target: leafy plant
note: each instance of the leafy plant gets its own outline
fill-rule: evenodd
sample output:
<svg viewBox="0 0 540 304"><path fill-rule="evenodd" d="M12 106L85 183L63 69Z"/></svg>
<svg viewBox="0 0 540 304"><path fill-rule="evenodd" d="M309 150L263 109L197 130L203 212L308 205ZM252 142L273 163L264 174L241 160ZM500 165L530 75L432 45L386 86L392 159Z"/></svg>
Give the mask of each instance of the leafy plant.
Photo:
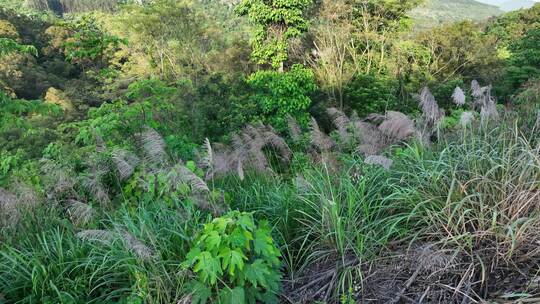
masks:
<svg viewBox="0 0 540 304"><path fill-rule="evenodd" d="M309 118L307 111L312 102L310 97L317 89L313 72L305 68L301 65L294 65L289 72L282 73L271 71L259 71L254 74L248 79L248 83L253 88L254 92L253 99L259 111L259 116L251 120L260 120L266 123L269 123L281 131L287 127L287 114L291 115L303 125L307 125Z"/></svg>
<svg viewBox="0 0 540 304"><path fill-rule="evenodd" d="M107 55L118 48L122 45L127 43L127 41L116 36L110 34L105 31L98 25L94 19L87 17L85 17L75 22L63 24L68 28L71 29L74 33L73 37L67 40L64 45L66 55L66 59L72 63L83 63L87 61L94 61L101 62L106 59Z"/></svg>
<svg viewBox="0 0 540 304"><path fill-rule="evenodd" d="M280 252L274 243L269 225L263 220L256 225L251 213L244 213L237 211L233 211L224 216L213 220L205 225L203 231L197 238L186 258L184 266L193 270L198 276L192 283L194 293L193 298L193 303L207 303L209 300L214 303L218 301L222 303L255 303L259 301L266 303L277 303L277 294L281 277L279 270L280 262Z"/></svg>
<svg viewBox="0 0 540 304"><path fill-rule="evenodd" d="M37 50L34 46L30 45L22 45L16 42L15 40L7 38L1 38L0 36L0 57L1 57L10 53L15 52L19 52L29 54L36 56L38 55L38 51Z"/></svg>

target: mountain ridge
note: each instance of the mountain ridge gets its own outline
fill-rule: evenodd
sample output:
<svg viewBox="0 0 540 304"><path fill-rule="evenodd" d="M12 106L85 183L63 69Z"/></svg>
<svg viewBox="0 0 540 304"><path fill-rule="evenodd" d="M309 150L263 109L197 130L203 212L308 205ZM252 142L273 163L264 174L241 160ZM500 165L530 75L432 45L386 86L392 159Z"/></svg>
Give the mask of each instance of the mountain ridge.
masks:
<svg viewBox="0 0 540 304"><path fill-rule="evenodd" d="M415 23L415 28L418 30L428 29L444 23L454 22L464 20L483 21L495 16L501 15L505 12L497 6L479 2L474 0L455 0L451 1L443 0L429 0L423 5L413 10L410 14Z"/></svg>

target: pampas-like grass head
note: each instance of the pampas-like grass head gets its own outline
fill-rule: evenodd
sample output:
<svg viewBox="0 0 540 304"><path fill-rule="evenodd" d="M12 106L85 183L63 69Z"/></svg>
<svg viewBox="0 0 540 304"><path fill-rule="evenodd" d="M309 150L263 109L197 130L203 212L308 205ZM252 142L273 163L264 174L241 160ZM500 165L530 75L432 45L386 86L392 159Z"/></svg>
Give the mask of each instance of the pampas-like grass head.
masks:
<svg viewBox="0 0 540 304"><path fill-rule="evenodd" d="M465 105L466 99L465 93L463 91L460 87L456 87L452 95L452 99L455 104L459 106L461 106Z"/></svg>
<svg viewBox="0 0 540 304"><path fill-rule="evenodd" d="M434 97L430 91L428 87L424 87L421 92L420 97L420 105L422 110L423 116L426 122L433 126L436 126L438 122L441 118L441 111Z"/></svg>
<svg viewBox="0 0 540 304"><path fill-rule="evenodd" d="M311 144L316 147L322 152L329 152L332 148L334 145L334 143L331 138L322 131L320 129L318 124L316 120L312 117L310 123L310 132Z"/></svg>
<svg viewBox="0 0 540 304"><path fill-rule="evenodd" d="M341 111L336 108L328 108L327 111L328 114L332 119L334 125L337 129L340 139L344 144L348 144L350 142L351 138L349 132L349 127L351 126L351 122L347 116Z"/></svg>
<svg viewBox="0 0 540 304"><path fill-rule="evenodd" d="M124 244L128 250L129 250L137 257L143 260L147 260L151 259L155 257L155 252L150 248L143 243L128 232L118 233L114 231L104 230L85 230L76 234L77 237L85 241L97 241L107 245L111 245L113 243L117 240L121 240Z"/></svg>
<svg viewBox="0 0 540 304"><path fill-rule="evenodd" d="M122 149L115 149L112 153L112 160L116 168L120 180L125 180L132 176L136 168L139 163L139 158L134 154L126 150Z"/></svg>
<svg viewBox="0 0 540 304"><path fill-rule="evenodd" d="M288 114L287 116L287 120L289 132L289 134L291 138L294 142L299 142L302 138L302 131L298 123L295 118Z"/></svg>
<svg viewBox="0 0 540 304"><path fill-rule="evenodd" d="M465 128L471 124L474 120L474 113L469 111L465 112L463 112L460 117L460 124L462 128Z"/></svg>
<svg viewBox="0 0 540 304"><path fill-rule="evenodd" d="M155 130L148 127L146 131L138 135L143 150L145 155L145 161L152 164L156 165L160 165L165 163L167 159L166 145L164 140L160 134Z"/></svg>
<svg viewBox="0 0 540 304"><path fill-rule="evenodd" d="M372 155L367 157L364 161L366 164L371 165L377 165L389 170L393 164L393 160L390 159L380 155Z"/></svg>

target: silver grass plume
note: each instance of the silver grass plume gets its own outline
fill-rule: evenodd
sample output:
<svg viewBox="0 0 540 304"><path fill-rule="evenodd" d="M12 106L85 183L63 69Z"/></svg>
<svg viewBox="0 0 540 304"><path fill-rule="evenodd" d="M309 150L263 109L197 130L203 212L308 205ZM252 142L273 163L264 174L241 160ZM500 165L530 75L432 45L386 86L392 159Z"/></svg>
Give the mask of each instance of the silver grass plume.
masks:
<svg viewBox="0 0 540 304"><path fill-rule="evenodd" d="M476 80L472 80L471 85L472 96L476 98L480 97L483 94L481 90L481 87L478 81L475 79Z"/></svg>
<svg viewBox="0 0 540 304"><path fill-rule="evenodd" d="M291 150L284 139L278 135L276 131L270 126L265 125L261 124L258 127L259 134L263 137L265 147L266 146L270 146L279 152L282 159L288 162L291 158L292 154Z"/></svg>
<svg viewBox="0 0 540 304"><path fill-rule="evenodd" d="M323 152L327 152L331 150L334 145L334 143L330 137L320 130L319 126L316 120L312 117L311 119L310 126L311 131L310 132L311 141L312 145L318 148Z"/></svg>
<svg viewBox="0 0 540 304"><path fill-rule="evenodd" d="M141 259L146 260L153 258L155 255L154 251L129 233L125 232L120 234L116 232L107 230L85 230L76 234L76 236L84 241L97 241L107 245L111 245L117 240L122 240L127 249L131 251L134 255Z"/></svg>
<svg viewBox="0 0 540 304"><path fill-rule="evenodd" d="M127 248L137 257L142 260L150 260L156 257L154 250L147 246L142 242L131 234L127 232L122 233L123 240Z"/></svg>
<svg viewBox="0 0 540 304"><path fill-rule="evenodd" d="M347 116L341 111L336 108L328 108L327 111L328 114L332 119L334 125L337 129L340 138L343 143L348 144L350 141L349 127L351 124L351 122Z"/></svg>
<svg viewBox="0 0 540 304"><path fill-rule="evenodd" d="M243 139L244 145L247 152L247 156L245 160L248 161L249 166L259 171L263 172L269 170L270 166L265 154L264 155L263 148L266 143L265 139L260 132L260 130L251 125L247 125L243 131L241 135Z"/></svg>
<svg viewBox="0 0 540 304"><path fill-rule="evenodd" d="M406 115L400 112L394 111L388 111L384 117L382 122L378 127L381 132L386 136L394 141L400 141L405 139L409 137L415 133L415 126L413 120Z"/></svg>
<svg viewBox="0 0 540 304"><path fill-rule="evenodd" d="M13 224L18 221L19 215L17 205L17 198L14 194L3 188L0 188L0 228L4 224Z"/></svg>
<svg viewBox="0 0 540 304"><path fill-rule="evenodd" d="M169 179L173 185L177 185L183 183L190 185L192 190L200 193L202 192L206 193L210 192L210 190L205 182L198 176L188 168L181 164L176 164L173 168L172 172L169 175Z"/></svg>
<svg viewBox="0 0 540 304"><path fill-rule="evenodd" d="M420 97L420 104L423 114L424 119L428 124L432 126L436 126L438 122L441 118L441 111L434 97L430 91L428 87L424 87L421 92Z"/></svg>
<svg viewBox="0 0 540 304"><path fill-rule="evenodd" d="M101 153L105 152L107 149L105 142L101 136L94 130L93 133L95 139L96 145L96 152Z"/></svg>
<svg viewBox="0 0 540 304"><path fill-rule="evenodd" d="M17 190L17 193L15 194L3 188L0 188L0 225L4 220L5 224L12 224L16 223L20 219L21 213L25 209L29 210L37 206L39 202L37 195L33 189L27 185L19 182L16 182L14 186Z"/></svg>
<svg viewBox="0 0 540 304"><path fill-rule="evenodd" d="M380 155L369 155L364 161L366 164L371 165L377 165L382 167L386 169L390 169L393 164L393 160L390 159Z"/></svg>
<svg viewBox="0 0 540 304"><path fill-rule="evenodd" d="M67 203L67 213L70 219L74 225L79 226L83 226L87 224L91 221L94 216L94 209L88 204L84 203L74 200L69 200Z"/></svg>
<svg viewBox="0 0 540 304"><path fill-rule="evenodd" d="M457 105L459 106L463 106L464 105L466 101L466 97L465 94L462 89L458 86L459 87L456 87L452 95L453 102Z"/></svg>
<svg viewBox="0 0 540 304"><path fill-rule="evenodd" d="M192 196L191 195L190 200L200 209L207 210L211 212L214 216L218 216L223 214L226 210L221 206L219 206L216 204L211 203L207 198L208 197L198 194L196 194Z"/></svg>
<svg viewBox="0 0 540 304"><path fill-rule="evenodd" d="M232 171L232 167L234 164L234 157L233 153L230 148L224 145L218 143L214 145L214 148L210 147L212 150L212 158L211 163L205 165L211 165L211 168L206 167L206 180L212 179L216 175L220 174L224 175ZM204 157L207 158L207 156Z"/></svg>
<svg viewBox="0 0 540 304"><path fill-rule="evenodd" d="M74 190L77 180L74 174L69 170L61 166L53 160L47 159L40 159L40 169L44 176L44 180L46 185L47 191L49 198L53 197L66 192L74 192Z"/></svg>
<svg viewBox="0 0 540 304"><path fill-rule="evenodd" d="M91 161L90 168L90 172L83 176L82 175L81 182L82 186L91 194L93 198L101 204L104 205L110 202L110 198L106 189L102 182L102 178L107 172L103 168L99 168L99 165L97 165Z"/></svg>
<svg viewBox="0 0 540 304"><path fill-rule="evenodd" d="M469 111L465 111L467 112L463 112L460 117L460 124L462 128L466 128L467 126L471 125L474 120L474 113Z"/></svg>
<svg viewBox="0 0 540 304"><path fill-rule="evenodd" d="M287 120L289 132L289 134L291 138L295 143L300 141L302 138L302 131L296 119L289 114L287 114Z"/></svg>
<svg viewBox="0 0 540 304"><path fill-rule="evenodd" d="M213 151L212 146L209 139L205 138L204 144L202 149L204 154L201 160L201 163L202 167L208 170L212 170L214 166L214 155Z"/></svg>
<svg viewBox="0 0 540 304"><path fill-rule="evenodd" d="M147 128L147 130L139 135L142 147L144 151L145 156L145 160L150 163L155 165L159 165L165 163L167 159L166 146L165 142L161 135L155 130L151 128Z"/></svg>
<svg viewBox="0 0 540 304"><path fill-rule="evenodd" d="M230 155L230 162L231 166L236 172L240 179L243 180L244 178L244 163L247 158L248 150L242 139L237 133L232 136L232 143L233 149Z"/></svg>
<svg viewBox="0 0 540 304"><path fill-rule="evenodd" d="M357 121L354 124L355 135L356 133L359 138L360 143L357 148L357 152L359 152L366 156L371 155L379 154L382 150L386 144L386 140L385 136L377 126L373 124L366 122L361 121Z"/></svg>
<svg viewBox="0 0 540 304"><path fill-rule="evenodd" d="M117 238L117 234L114 232L106 230L84 230L82 231L77 233L76 236L82 240L87 241L96 241L109 245L113 243Z"/></svg>
<svg viewBox="0 0 540 304"><path fill-rule="evenodd" d="M490 85L485 87L481 88L482 94L478 99L478 103L480 104L481 108L480 117L481 115L481 121L482 125L486 125L490 121L495 121L499 119L499 114L494 100L491 94L492 86Z"/></svg>
<svg viewBox="0 0 540 304"><path fill-rule="evenodd" d="M16 193L18 205L27 208L33 208L38 205L40 201L38 195L33 188L32 188L27 184L23 183L17 180L12 187L16 189Z"/></svg>
<svg viewBox="0 0 540 304"><path fill-rule="evenodd" d="M112 160L115 165L120 180L125 180L131 177L135 170L135 169L139 163L139 158L134 154L126 150L122 149L115 149L112 153Z"/></svg>

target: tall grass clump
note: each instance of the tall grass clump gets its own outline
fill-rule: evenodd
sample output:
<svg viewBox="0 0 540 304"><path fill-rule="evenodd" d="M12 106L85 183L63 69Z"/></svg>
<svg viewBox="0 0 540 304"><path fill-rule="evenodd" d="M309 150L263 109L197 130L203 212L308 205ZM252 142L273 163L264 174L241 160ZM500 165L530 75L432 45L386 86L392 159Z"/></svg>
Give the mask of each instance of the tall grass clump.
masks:
<svg viewBox="0 0 540 304"><path fill-rule="evenodd" d="M106 219L90 223L84 228L75 228L56 211L36 210L44 213L43 218L47 223L40 226L42 220L38 218L25 218L24 227L17 230L5 231L11 235L0 247L0 290L7 303L175 303L191 292L186 289L188 274L181 270L180 265L189 249L202 217L195 211L175 208L159 203L136 208L126 207L121 208Z"/></svg>
<svg viewBox="0 0 540 304"><path fill-rule="evenodd" d="M530 279L539 271L540 253L538 246L540 239L540 145L534 143L535 136L522 133L516 122L509 124L501 124L490 129L468 130L457 139L440 143L433 153L412 146L400 153L399 161L394 167L395 180L390 182L396 185L390 199L416 211L410 220L418 230L416 243L433 244L441 250L450 250L454 258L452 263L432 277L432 293L437 289L453 290L454 301L487 299L495 291L505 290L504 281L512 281L526 292L531 283Z"/></svg>
<svg viewBox="0 0 540 304"><path fill-rule="evenodd" d="M232 178L222 181L219 186L228 191L233 209L237 208L246 211L253 211L258 218L268 220L274 227L274 237L280 245L286 270L285 294L290 294L293 300L308 303L318 300L332 302L339 301L342 295L351 293L356 286L361 284L364 263L376 257L385 247L390 240L402 238L409 234L408 214L398 211L401 207L395 202L386 200L391 188L386 182L390 172L382 167L367 164L359 157L346 157L339 172L332 171L323 164L314 164L304 167L291 177L250 174L243 180Z"/></svg>

